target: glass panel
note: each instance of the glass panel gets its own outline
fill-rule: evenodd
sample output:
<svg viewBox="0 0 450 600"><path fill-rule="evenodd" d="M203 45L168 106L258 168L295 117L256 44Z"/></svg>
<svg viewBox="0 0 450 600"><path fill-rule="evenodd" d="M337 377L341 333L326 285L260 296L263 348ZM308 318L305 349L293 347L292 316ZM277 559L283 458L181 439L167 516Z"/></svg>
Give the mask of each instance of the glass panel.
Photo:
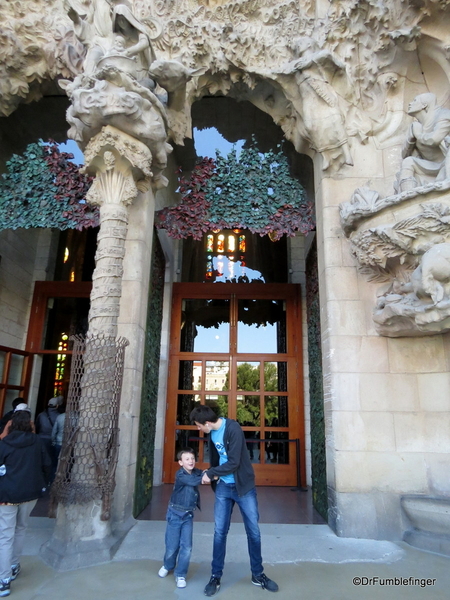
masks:
<svg viewBox="0 0 450 600"><path fill-rule="evenodd" d="M237 389L240 391L260 391L260 362L237 362Z"/></svg>
<svg viewBox="0 0 450 600"><path fill-rule="evenodd" d="M201 398L199 395L189 394L178 394L177 411L177 418L176 425L191 425L190 418L190 414L194 407L199 403Z"/></svg>
<svg viewBox="0 0 450 600"><path fill-rule="evenodd" d="M47 402L50 397L61 395L67 398L70 378L71 354L58 354L44 355L42 361L42 372L48 374L47 377L41 377L41 383L39 391L39 396Z"/></svg>
<svg viewBox="0 0 450 600"><path fill-rule="evenodd" d="M16 390L7 390L5 396L5 402L3 410L3 415L12 410L12 401L19 397L22 397L23 393L23 392Z"/></svg>
<svg viewBox="0 0 450 600"><path fill-rule="evenodd" d="M6 353L4 351L0 351L0 381L4 382L3 381L3 372L5 364Z"/></svg>
<svg viewBox="0 0 450 600"><path fill-rule="evenodd" d="M287 362L264 362L264 387L265 391L280 391L287 392Z"/></svg>
<svg viewBox="0 0 450 600"><path fill-rule="evenodd" d="M288 427L288 396L267 396L264 398L265 426L276 427Z"/></svg>
<svg viewBox="0 0 450 600"><path fill-rule="evenodd" d="M281 300L270 300L240 299L238 302L238 352L253 353L286 353L286 320L285 301Z"/></svg>
<svg viewBox="0 0 450 600"><path fill-rule="evenodd" d="M208 391L225 391L229 389L229 361L206 361L206 366L205 389Z"/></svg>
<svg viewBox="0 0 450 600"><path fill-rule="evenodd" d="M198 431L190 430L176 430L174 460L177 460L177 453L180 449L188 447L192 448L195 453L197 461L198 460L199 452L199 446L200 442L191 438L199 437Z"/></svg>
<svg viewBox="0 0 450 600"><path fill-rule="evenodd" d="M186 282L200 282L209 281L222 282L229 281L229 254L235 255L233 281L240 283L256 282L265 283L288 283L287 237L283 236L280 240L274 242L267 236L262 237L258 234L253 234L248 231L232 231L235 236L235 245L228 248L228 237L232 232L228 230L224 230L219 233L226 236L226 243L218 244L218 233L208 232L202 240L197 241L190 238L183 241L183 260L181 281ZM208 259L213 261L205 269Z"/></svg>
<svg viewBox="0 0 450 600"><path fill-rule="evenodd" d="M181 350L182 352L229 353L229 299L217 299L213 300L201 299L185 299L182 303L181 332Z"/></svg>
<svg viewBox="0 0 450 600"><path fill-rule="evenodd" d="M214 410L218 417L228 417L228 395L206 395L205 398L205 404Z"/></svg>
<svg viewBox="0 0 450 600"><path fill-rule="evenodd" d="M58 350L61 340L63 334L69 336L77 334L85 335L88 328L88 315L90 302L89 298L49 298L44 339L43 349Z"/></svg>
<svg viewBox="0 0 450 600"><path fill-rule="evenodd" d="M200 390L202 381L202 361L180 361L179 366L179 377L178 388L182 390Z"/></svg>
<svg viewBox="0 0 450 600"><path fill-rule="evenodd" d="M284 443L280 440L289 440L288 432L273 432L267 431L265 434L265 439L269 439L272 441L265 443L266 462L281 464L289 464L290 444L289 442Z"/></svg>
<svg viewBox="0 0 450 600"><path fill-rule="evenodd" d="M237 421L243 426L249 426L260 427L261 423L260 396L251 396L237 395Z"/></svg>
<svg viewBox="0 0 450 600"><path fill-rule="evenodd" d="M206 463L210 463L209 454L209 444L206 442L201 442L201 443L203 447L203 461Z"/></svg>
<svg viewBox="0 0 450 600"><path fill-rule="evenodd" d="M21 383L22 369L23 371L24 356L15 354L11 354L10 369L9 368L8 385L20 385Z"/></svg>
<svg viewBox="0 0 450 600"><path fill-rule="evenodd" d="M260 435L259 431L244 431L244 435L246 439L246 443L250 458L252 463L260 463L261 461L260 456L261 458L261 453L260 449L261 445L258 441Z"/></svg>

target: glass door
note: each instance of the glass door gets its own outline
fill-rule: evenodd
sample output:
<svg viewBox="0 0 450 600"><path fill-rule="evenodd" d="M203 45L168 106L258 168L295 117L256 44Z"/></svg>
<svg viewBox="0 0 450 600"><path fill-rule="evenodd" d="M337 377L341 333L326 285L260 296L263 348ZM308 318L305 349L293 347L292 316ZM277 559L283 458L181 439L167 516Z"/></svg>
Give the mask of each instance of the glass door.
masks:
<svg viewBox="0 0 450 600"><path fill-rule="evenodd" d="M37 404L37 412L43 410L52 396L63 395L66 399L69 385L72 350L73 343L69 340L72 335L80 334L84 335L88 327L88 315L90 303L91 282L36 282L31 311L26 346L26 350L36 356L36 367L40 372L40 380Z"/></svg>
<svg viewBox="0 0 450 600"><path fill-rule="evenodd" d="M208 449L202 434L190 423L189 416L192 409L199 404L210 405L218 415L235 419L241 424L259 485L296 485L299 467L304 476L304 460L299 460L296 439L302 444L304 437L302 378L301 326L298 286L272 284L190 284L175 284L174 288L164 464L164 481L171 482L178 465L175 458L177 450L184 446L195 447L200 469L208 466Z"/></svg>

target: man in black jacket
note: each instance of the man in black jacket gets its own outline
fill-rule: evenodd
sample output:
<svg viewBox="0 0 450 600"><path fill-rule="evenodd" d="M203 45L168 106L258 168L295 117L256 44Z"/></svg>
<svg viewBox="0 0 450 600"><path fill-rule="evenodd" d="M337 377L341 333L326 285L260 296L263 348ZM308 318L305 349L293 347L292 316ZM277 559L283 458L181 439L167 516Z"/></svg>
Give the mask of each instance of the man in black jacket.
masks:
<svg viewBox="0 0 450 600"><path fill-rule="evenodd" d="M247 536L253 584L273 592L278 591L278 585L264 574L261 553L261 538L258 522L259 518L254 471L249 457L244 434L239 424L231 419L219 418L210 407L203 405L197 407L190 413L190 418L202 433L209 434L209 453L211 466L203 475L202 483L211 483L215 493L215 504L214 511L215 521L212 568L212 576L204 591L205 596L213 596L219 591L225 558L227 536L234 504L237 503L242 515ZM214 481L215 477L220 479Z"/></svg>

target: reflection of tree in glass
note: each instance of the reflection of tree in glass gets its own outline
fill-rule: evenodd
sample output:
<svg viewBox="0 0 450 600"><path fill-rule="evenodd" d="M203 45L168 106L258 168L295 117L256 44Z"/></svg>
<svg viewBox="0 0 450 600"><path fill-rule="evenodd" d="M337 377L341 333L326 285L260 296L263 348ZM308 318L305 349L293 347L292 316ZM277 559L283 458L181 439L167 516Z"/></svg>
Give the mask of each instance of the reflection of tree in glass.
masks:
<svg viewBox="0 0 450 600"><path fill-rule="evenodd" d="M278 426L278 418L279 414L278 397L273 395L269 397L265 396L265 413L264 415L266 423L271 426ZM278 371L276 363L265 362L264 367L264 387L265 391L278 391Z"/></svg>
<svg viewBox="0 0 450 600"><path fill-rule="evenodd" d="M211 396L206 400L205 404L211 407L217 415L219 417L228 417L228 397L223 395L218 396Z"/></svg>
<svg viewBox="0 0 450 600"><path fill-rule="evenodd" d="M256 366L246 362L244 363L239 363L237 367L237 389L244 391L259 391L260 387L260 379L259 364ZM229 374L227 374L226 384L230 383L229 382ZM227 389L231 389L228 386Z"/></svg>
<svg viewBox="0 0 450 600"><path fill-rule="evenodd" d="M265 391L278 391L278 376L277 367L275 363L265 362L264 365L264 387Z"/></svg>
<svg viewBox="0 0 450 600"><path fill-rule="evenodd" d="M246 426L260 426L260 401L259 396L238 396L237 409L237 419L240 424Z"/></svg>

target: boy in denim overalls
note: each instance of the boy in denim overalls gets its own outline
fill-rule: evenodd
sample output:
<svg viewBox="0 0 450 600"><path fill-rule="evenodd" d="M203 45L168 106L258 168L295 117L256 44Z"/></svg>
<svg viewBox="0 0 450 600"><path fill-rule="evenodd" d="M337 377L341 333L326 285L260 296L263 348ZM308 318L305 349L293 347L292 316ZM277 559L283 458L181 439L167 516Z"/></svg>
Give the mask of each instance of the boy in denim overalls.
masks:
<svg viewBox="0 0 450 600"><path fill-rule="evenodd" d="M177 471L173 491L168 505L165 544L166 548L164 558L164 563L157 574L161 577L166 577L170 571L174 570L177 588L186 588L186 577L189 565L192 548L193 524L193 512L198 506L200 510L200 497L198 487L202 478L202 471L195 467L195 456L193 448L183 448L176 454L181 468Z"/></svg>

